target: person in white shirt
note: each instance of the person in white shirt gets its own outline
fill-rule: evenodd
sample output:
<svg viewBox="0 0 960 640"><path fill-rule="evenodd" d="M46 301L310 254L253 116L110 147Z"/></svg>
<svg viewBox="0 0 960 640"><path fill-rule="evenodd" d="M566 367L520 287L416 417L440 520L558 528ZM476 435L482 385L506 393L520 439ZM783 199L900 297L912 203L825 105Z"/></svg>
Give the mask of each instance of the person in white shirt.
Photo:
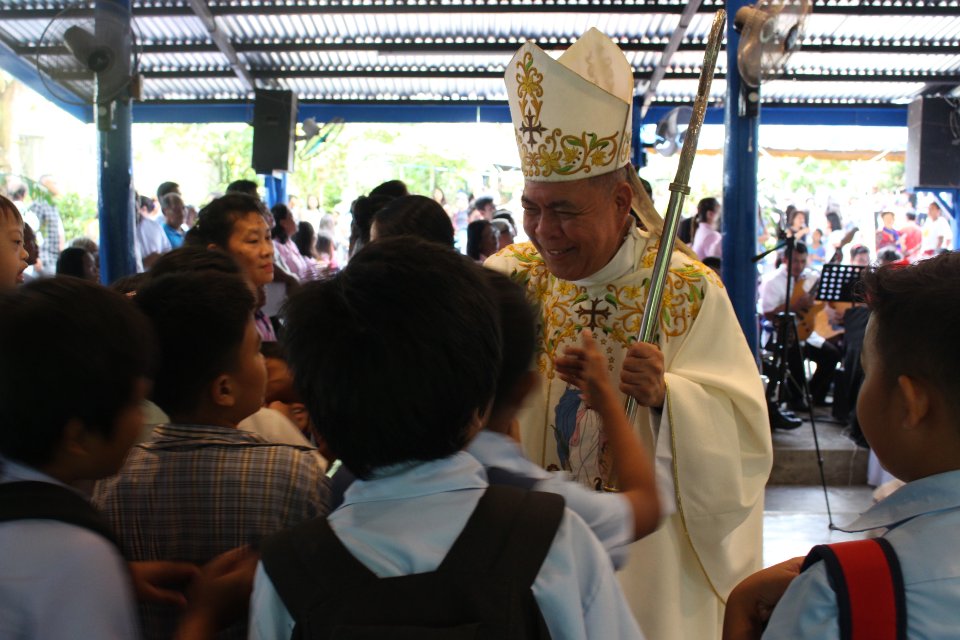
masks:
<svg viewBox="0 0 960 640"><path fill-rule="evenodd" d="M941 249L952 249L953 241L953 231L950 223L942 213L940 206L937 202L931 202L928 208L928 218L921 230L922 236L921 250L924 256L931 256L935 254Z"/></svg>

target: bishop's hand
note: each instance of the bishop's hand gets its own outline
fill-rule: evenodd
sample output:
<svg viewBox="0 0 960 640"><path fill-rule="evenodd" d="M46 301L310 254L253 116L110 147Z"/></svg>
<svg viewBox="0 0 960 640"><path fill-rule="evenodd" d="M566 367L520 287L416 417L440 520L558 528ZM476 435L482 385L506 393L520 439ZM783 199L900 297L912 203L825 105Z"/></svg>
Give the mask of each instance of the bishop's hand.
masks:
<svg viewBox="0 0 960 640"><path fill-rule="evenodd" d="M657 346L651 344L638 342L630 345L622 367L620 389L624 393L634 398L639 405L656 409L662 409L666 395L666 385L664 375L664 361L663 354Z"/></svg>

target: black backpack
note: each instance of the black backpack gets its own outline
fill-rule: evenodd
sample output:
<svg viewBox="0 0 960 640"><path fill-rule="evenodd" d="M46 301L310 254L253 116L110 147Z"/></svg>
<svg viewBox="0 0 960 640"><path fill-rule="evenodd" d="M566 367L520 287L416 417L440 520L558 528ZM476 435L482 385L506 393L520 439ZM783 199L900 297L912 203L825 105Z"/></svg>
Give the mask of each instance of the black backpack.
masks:
<svg viewBox="0 0 960 640"><path fill-rule="evenodd" d="M70 489L50 483L35 481L20 481L0 484L0 522L31 519L54 520L71 524L85 528L98 534L120 549L117 540L110 526L99 512L85 499Z"/></svg>
<svg viewBox="0 0 960 640"><path fill-rule="evenodd" d="M380 579L348 552L324 518L317 518L266 539L262 545L262 560L265 570L296 624L292 637L298 639L365 640L479 640L546 639L550 637L531 589L555 536L565 509L563 497L505 486L489 486L457 539L436 571Z"/></svg>

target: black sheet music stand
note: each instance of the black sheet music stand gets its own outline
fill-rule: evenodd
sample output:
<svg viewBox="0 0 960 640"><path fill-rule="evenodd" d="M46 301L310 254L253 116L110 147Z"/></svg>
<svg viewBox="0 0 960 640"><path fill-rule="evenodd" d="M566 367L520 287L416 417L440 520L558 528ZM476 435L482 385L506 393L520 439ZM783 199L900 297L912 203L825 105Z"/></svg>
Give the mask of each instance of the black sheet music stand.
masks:
<svg viewBox="0 0 960 640"><path fill-rule="evenodd" d="M835 302L855 302L859 301L856 290L856 286L863 272L868 267L851 265L835 264L831 263L823 265L816 299L820 301Z"/></svg>

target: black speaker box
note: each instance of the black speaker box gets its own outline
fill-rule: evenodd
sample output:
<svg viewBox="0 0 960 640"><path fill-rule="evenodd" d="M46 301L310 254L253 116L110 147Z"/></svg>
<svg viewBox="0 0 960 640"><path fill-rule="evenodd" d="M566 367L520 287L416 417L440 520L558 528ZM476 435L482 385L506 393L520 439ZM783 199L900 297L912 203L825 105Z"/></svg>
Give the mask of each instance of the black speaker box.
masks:
<svg viewBox="0 0 960 640"><path fill-rule="evenodd" d="M297 114L297 100L292 91L268 90L255 90L252 166L258 174L270 174L275 171L289 171L293 169L293 160Z"/></svg>
<svg viewBox="0 0 960 640"><path fill-rule="evenodd" d="M950 122L952 116L960 126L960 115L954 114L954 108L942 97L920 97L911 102L908 109L908 140L905 167L905 181L908 189L921 188L960 188L960 145L954 143L954 136L951 131Z"/></svg>

